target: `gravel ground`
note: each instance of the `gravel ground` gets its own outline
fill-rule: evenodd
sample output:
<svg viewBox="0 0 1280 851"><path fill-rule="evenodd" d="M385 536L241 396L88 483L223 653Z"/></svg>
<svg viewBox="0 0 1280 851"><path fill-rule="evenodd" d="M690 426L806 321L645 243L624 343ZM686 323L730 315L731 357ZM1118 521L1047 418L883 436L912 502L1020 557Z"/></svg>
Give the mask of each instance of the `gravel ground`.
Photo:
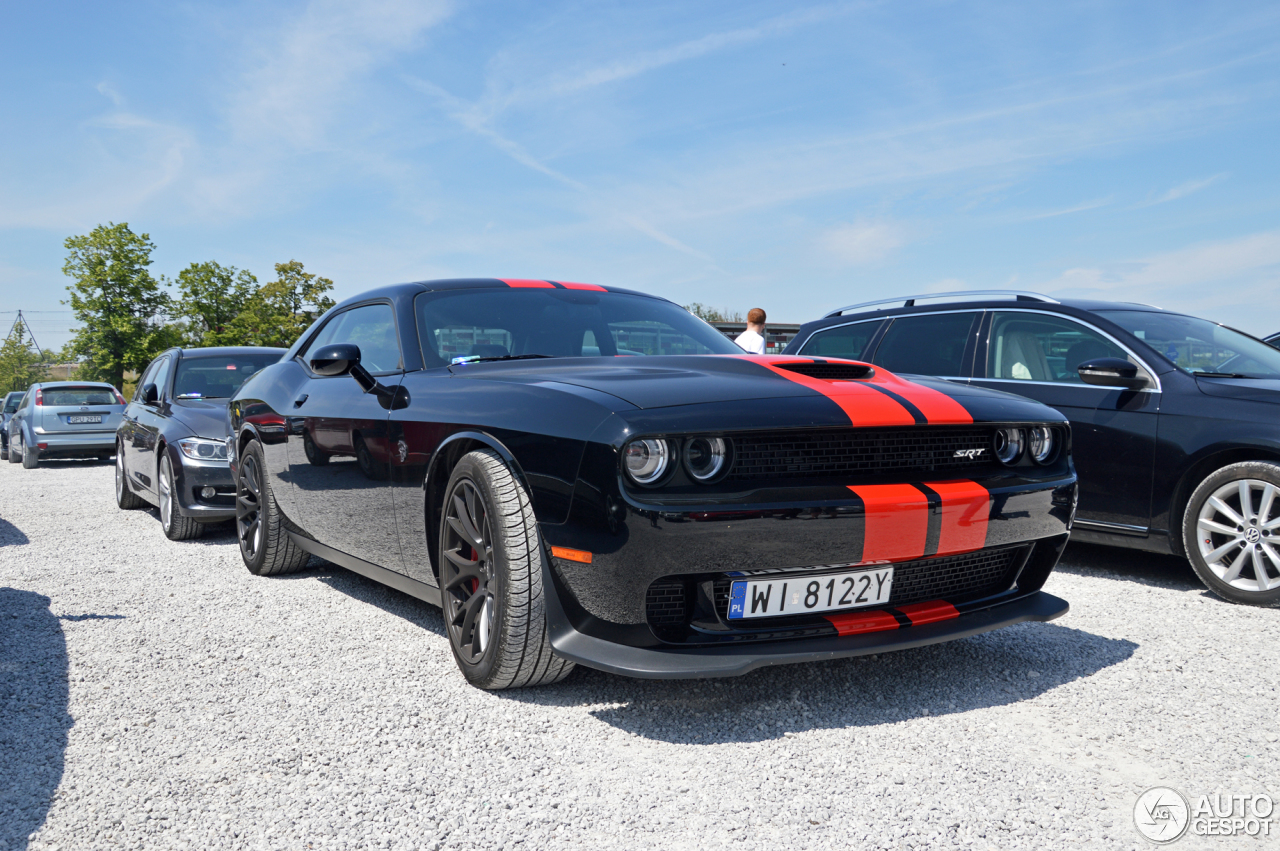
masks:
<svg viewBox="0 0 1280 851"><path fill-rule="evenodd" d="M1130 814L1138 792L1154 784L1174 785L1194 794L1267 792L1280 802L1276 633L1280 611L1231 606L1207 594L1180 560L1074 545L1048 588L1073 604L1069 616L925 649L856 660L768 669L734 680L661 682L631 680L580 669L563 684L524 692L486 693L468 687L453 665L438 610L325 563L290 578L254 578L244 569L229 527L195 543L168 543L153 511L121 512L114 505L110 464L55 462L34 471L0 463L0 848L343 848L1141 848ZM1177 848L1257 848L1280 840L1187 837Z"/></svg>

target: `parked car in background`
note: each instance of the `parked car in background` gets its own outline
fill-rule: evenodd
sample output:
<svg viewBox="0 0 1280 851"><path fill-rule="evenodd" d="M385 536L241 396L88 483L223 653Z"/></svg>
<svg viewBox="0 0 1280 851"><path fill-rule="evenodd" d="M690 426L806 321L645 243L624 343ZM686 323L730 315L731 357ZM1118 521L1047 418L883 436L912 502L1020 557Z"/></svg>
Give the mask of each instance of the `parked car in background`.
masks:
<svg viewBox="0 0 1280 851"><path fill-rule="evenodd" d="M43 458L110 458L114 450L114 433L124 409L124 400L116 389L108 383L65 381L36 383L31 386L8 421L8 460L13 463L21 462L26 469L35 468Z"/></svg>
<svg viewBox="0 0 1280 851"><path fill-rule="evenodd" d="M115 436L116 456L115 488L118 507L129 510L152 504L159 508L162 530L171 541L199 538L207 523L229 520L235 516L234 486L227 460L227 400L241 383L264 367L279 360L284 349L255 347L170 348L153 360L142 373Z"/></svg>
<svg viewBox="0 0 1280 851"><path fill-rule="evenodd" d="M1080 495L1072 539L1187 556L1207 588L1230 601L1260 605L1280 604L1280 407L1280 352L1255 338L1216 323L1140 304L1094 301L1058 301L1035 293L986 292L932 294L843 307L803 326L786 351L790 354L857 358L902 373L940 376L958 384L1012 391L1058 409L1071 421Z"/></svg>
<svg viewBox="0 0 1280 851"><path fill-rule="evenodd" d="M664 299L590 284L484 279L402 284L368 292L330 309L281 359L246 382L230 401L239 544L246 567L257 576L296 572L313 554L440 606L456 663L472 685L497 689L555 682L577 663L631 676L673 678L742 674L760 666L907 649L1066 613L1066 602L1041 590L1065 545L1075 500L1069 429L1059 413L1017 396L927 379L911 381L853 362L749 355L688 311ZM315 449L334 452L317 465Z"/></svg>
<svg viewBox="0 0 1280 851"><path fill-rule="evenodd" d="M1280 333L1276 333L1263 338L1264 341L1275 347L1280 348Z"/></svg>
<svg viewBox="0 0 1280 851"><path fill-rule="evenodd" d="M3 403L2 413L0 413L0 461L8 458L8 431L7 426L12 414L16 411L25 391L12 391L5 396Z"/></svg>

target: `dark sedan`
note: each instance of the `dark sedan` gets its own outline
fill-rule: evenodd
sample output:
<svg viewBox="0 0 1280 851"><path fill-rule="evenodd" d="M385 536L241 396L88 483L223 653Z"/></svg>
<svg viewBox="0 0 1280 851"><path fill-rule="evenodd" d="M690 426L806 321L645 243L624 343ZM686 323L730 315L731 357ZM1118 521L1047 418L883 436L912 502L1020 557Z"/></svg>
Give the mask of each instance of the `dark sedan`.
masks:
<svg viewBox="0 0 1280 851"><path fill-rule="evenodd" d="M3 402L3 409L0 413L0 460L6 460L8 456L8 423L12 416L17 410L26 391L12 391L5 396Z"/></svg>
<svg viewBox="0 0 1280 851"><path fill-rule="evenodd" d="M199 538L206 524L230 519L235 516L234 484L226 455L227 401L237 387L251 375L281 358L284 349L253 347L173 348L161 354L144 370L116 434L116 465L115 488L118 507L130 510L152 504L159 508L162 530L171 541Z"/></svg>
<svg viewBox="0 0 1280 851"><path fill-rule="evenodd" d="M1081 495L1072 539L1187 556L1206 587L1228 600L1259 605L1280 604L1280 423L1280 352L1259 340L1220 324L1140 304L1093 301L1058 301L1040 294L999 292L945 293L894 299L842 308L801 327L786 353L859 358L900 373L942 376L960 384L1012 391L1054 407L1071 420Z"/></svg>
<svg viewBox="0 0 1280 851"><path fill-rule="evenodd" d="M328 311L282 358L240 387L230 404L240 547L247 568L259 576L297 571L314 554L442 607L454 658L469 681L483 688L504 688L555 682L577 663L638 677L690 677L740 674L762 665L870 654L933 643L1066 613L1067 603L1041 590L1065 544L1076 498L1068 426L1055 411L1015 396L928 380L909 382L859 363L745 354L706 323L667 300L591 284L485 279L404 284L367 292Z"/></svg>

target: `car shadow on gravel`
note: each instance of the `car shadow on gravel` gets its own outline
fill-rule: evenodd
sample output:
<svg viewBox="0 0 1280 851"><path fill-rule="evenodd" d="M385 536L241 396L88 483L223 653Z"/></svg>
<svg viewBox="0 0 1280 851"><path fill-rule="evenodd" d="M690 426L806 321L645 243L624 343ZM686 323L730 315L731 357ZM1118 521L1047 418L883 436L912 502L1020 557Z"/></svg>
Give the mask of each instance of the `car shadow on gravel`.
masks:
<svg viewBox="0 0 1280 851"><path fill-rule="evenodd" d="M304 579L317 580L358 601L374 606L424 629L443 637L447 634L439 607L313 556L307 570L295 574L273 577L273 581Z"/></svg>
<svg viewBox="0 0 1280 851"><path fill-rule="evenodd" d="M502 697L532 704L600 706L589 710L597 719L632 734L671 743L708 744L773 740L792 732L879 726L926 716L939 716L1024 702L1060 686L1082 679L1128 659L1139 645L1131 641L1112 639L1057 624L1029 623L957 641L883 655L761 669L739 678L708 680L634 680L579 668L566 682L545 688L500 693Z"/></svg>
<svg viewBox="0 0 1280 851"><path fill-rule="evenodd" d="M1182 591L1204 589L1203 583L1199 579L1186 558L1131 549L1083 543L1070 543L1054 571L1075 575L1133 582Z"/></svg>
<svg viewBox="0 0 1280 851"><path fill-rule="evenodd" d="M62 777L69 730L73 722L68 712L69 688L66 644L60 620L49 611L49 597L13 588L0 588L0 849L27 848L28 836L42 826Z"/></svg>
<svg viewBox="0 0 1280 851"><path fill-rule="evenodd" d="M0 547L9 546L18 546L28 544L29 540L25 534L18 528L11 523L3 519L0 519Z"/></svg>

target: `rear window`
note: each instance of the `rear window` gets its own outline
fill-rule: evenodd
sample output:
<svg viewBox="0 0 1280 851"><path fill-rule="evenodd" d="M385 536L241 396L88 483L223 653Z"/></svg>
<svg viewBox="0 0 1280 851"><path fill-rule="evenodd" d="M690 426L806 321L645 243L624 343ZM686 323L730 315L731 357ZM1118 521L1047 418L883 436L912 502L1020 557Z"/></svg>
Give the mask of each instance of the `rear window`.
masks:
<svg viewBox="0 0 1280 851"><path fill-rule="evenodd" d="M113 390L109 388L97 387L60 387L56 388L43 388L41 396L43 405L49 406L115 405L119 403Z"/></svg>
<svg viewBox="0 0 1280 851"><path fill-rule="evenodd" d="M230 397L236 388L253 374L265 367L279 361L279 353L197 357L184 357L179 364L173 389L174 399L202 399Z"/></svg>

